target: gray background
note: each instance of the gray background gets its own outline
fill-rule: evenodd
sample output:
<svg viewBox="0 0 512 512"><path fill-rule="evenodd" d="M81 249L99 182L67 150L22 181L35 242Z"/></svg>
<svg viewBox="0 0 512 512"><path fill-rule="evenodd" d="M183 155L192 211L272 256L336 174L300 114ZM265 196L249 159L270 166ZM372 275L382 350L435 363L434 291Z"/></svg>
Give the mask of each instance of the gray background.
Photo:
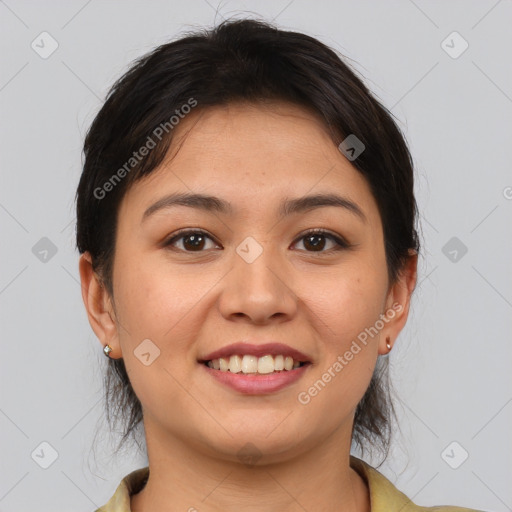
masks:
<svg viewBox="0 0 512 512"><path fill-rule="evenodd" d="M512 1L330 1L280 0L259 2L198 0L188 1L98 1L39 2L0 0L1 74L0 78L1 154L0 222L2 237L0 275L1 336L0 411L1 443L0 511L90 511L108 501L124 474L147 463L131 451L111 459L113 442L102 423L102 377L106 360L87 320L81 297L74 237L74 194L80 173L83 136L110 86L135 58L184 31L246 13L275 21L281 28L301 30L322 40L350 58L369 86L398 119L411 147L417 168L416 190L421 214L423 252L411 316L390 357L395 386L402 401L399 410L402 431L382 472L415 502L422 505L454 504L498 512L512 510L511 361L512 280L510 223L512 210L511 140L512 88L511 79ZM56 51L44 60L31 46L34 40L40 52L51 49L49 36L38 36L45 30L59 44ZM102 435L96 459L90 452L97 424ZM470 45L464 53L453 58L464 46L458 35L445 40L454 30ZM41 442L50 443L58 457L46 470L40 466L51 463L52 450Z"/></svg>

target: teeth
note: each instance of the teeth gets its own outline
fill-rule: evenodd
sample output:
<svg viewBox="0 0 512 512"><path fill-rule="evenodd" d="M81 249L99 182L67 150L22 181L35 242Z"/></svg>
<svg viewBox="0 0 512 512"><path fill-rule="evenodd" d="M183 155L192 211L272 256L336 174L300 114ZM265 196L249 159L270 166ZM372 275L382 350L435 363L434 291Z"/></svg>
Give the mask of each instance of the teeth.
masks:
<svg viewBox="0 0 512 512"><path fill-rule="evenodd" d="M230 357L229 364L229 371L233 373L237 373L241 371L242 367L242 360L241 356L237 355L234 355Z"/></svg>
<svg viewBox="0 0 512 512"><path fill-rule="evenodd" d="M260 357L258 360L257 371L261 374L265 374L272 373L274 370L274 360L273 356L269 355L265 355L267 356Z"/></svg>
<svg viewBox="0 0 512 512"><path fill-rule="evenodd" d="M258 370L258 358L255 356L248 355L244 355L242 361L242 371L244 374L251 373L256 373Z"/></svg>
<svg viewBox="0 0 512 512"><path fill-rule="evenodd" d="M275 371L289 371L300 367L300 361L294 361L292 357L280 355L275 356L267 355L260 357L249 355L233 355L229 358L219 358L207 362L208 367L225 372L237 373L252 374L256 373L261 374L269 374Z"/></svg>

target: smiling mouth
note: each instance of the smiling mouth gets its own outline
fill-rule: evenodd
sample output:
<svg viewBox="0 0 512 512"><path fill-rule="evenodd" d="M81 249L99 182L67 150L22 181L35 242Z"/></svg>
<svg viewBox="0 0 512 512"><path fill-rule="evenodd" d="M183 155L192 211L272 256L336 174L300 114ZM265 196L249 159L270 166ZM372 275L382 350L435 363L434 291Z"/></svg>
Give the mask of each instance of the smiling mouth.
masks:
<svg viewBox="0 0 512 512"><path fill-rule="evenodd" d="M212 369L224 372L228 372L236 374L267 374L291 371L311 363L296 360L289 356L278 355L274 356L269 354L261 357L250 355L235 355L224 358L225 357L201 362L205 365Z"/></svg>

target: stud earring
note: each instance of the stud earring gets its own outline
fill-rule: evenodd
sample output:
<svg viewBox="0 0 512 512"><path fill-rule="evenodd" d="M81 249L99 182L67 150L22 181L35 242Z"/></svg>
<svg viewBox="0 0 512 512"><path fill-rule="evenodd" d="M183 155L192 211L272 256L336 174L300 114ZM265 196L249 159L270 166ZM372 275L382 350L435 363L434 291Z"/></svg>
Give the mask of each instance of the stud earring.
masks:
<svg viewBox="0 0 512 512"><path fill-rule="evenodd" d="M110 358L109 354L111 354L109 353L113 350L108 344L104 347L103 351L106 356Z"/></svg>
<svg viewBox="0 0 512 512"><path fill-rule="evenodd" d="M386 346L389 352L390 350L391 352L392 345L391 347L390 341L390 337L388 337L390 336L386 337Z"/></svg>

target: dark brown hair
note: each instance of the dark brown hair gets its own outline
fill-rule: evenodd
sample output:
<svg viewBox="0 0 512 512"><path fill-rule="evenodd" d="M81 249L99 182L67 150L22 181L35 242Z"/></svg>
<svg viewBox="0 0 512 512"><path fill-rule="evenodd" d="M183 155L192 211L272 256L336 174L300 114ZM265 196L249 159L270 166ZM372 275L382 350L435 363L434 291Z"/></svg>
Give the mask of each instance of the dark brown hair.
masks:
<svg viewBox="0 0 512 512"><path fill-rule="evenodd" d="M366 148L351 164L366 178L378 206L383 226L389 283L395 282L410 255L409 250L420 251L416 228L417 208L413 188L413 163L406 143L392 117L336 52L316 39L301 33L281 30L267 23L253 20L227 20L211 30L198 31L158 47L138 60L111 88L106 100L87 133L84 145L84 165L76 196L77 208L76 239L79 252L90 251L94 268L113 298L112 273L118 209L124 194L134 182L153 172L162 161L170 145L173 135L171 117L182 116L185 105L195 103L198 109L240 101L256 104L266 100L291 102L318 113L337 147L348 135L355 135ZM390 396L386 358L380 357L370 384L356 411L353 429L353 441L362 448L382 447L387 455L390 439L390 422L394 413ZM106 413L113 432L118 421L123 423L123 435L119 448L142 421L142 406L132 388L122 358L109 362L105 380ZM141 161L132 162L133 153L148 143L150 137L156 144Z"/></svg>

